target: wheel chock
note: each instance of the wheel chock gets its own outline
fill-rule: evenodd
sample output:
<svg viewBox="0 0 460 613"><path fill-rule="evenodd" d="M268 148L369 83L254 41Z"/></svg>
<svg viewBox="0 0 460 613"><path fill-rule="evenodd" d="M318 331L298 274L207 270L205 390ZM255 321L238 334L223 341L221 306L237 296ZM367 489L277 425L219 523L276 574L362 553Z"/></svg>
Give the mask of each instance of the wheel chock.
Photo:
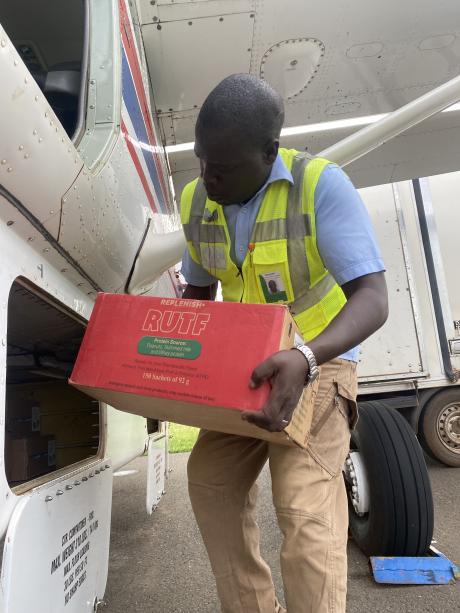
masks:
<svg viewBox="0 0 460 613"><path fill-rule="evenodd" d="M455 580L460 578L460 569L442 553L433 547L430 547L428 555L417 557L386 557L372 556L370 560L375 581L378 583L391 584L416 584L439 585L453 583Z"/></svg>

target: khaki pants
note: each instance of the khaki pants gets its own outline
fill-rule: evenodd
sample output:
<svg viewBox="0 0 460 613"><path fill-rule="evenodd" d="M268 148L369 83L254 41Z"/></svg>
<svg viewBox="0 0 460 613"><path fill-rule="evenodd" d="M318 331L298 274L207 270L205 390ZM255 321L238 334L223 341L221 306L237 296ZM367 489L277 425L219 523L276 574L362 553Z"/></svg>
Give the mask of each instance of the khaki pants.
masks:
<svg viewBox="0 0 460 613"><path fill-rule="evenodd" d="M348 518L347 499L341 470L349 448L350 425L356 423L356 364L336 358L321 367L320 383L315 403L309 447L307 451L300 448L272 444L256 439L206 431L202 431L190 457L188 467L189 489L193 510L207 550L216 582L222 613L272 613L284 611L277 602L269 567L261 557L259 549L259 531L255 517L257 490L256 480L267 459L270 465L273 500L283 539L281 554L281 568L288 613L341 613L345 612L347 571L346 551Z"/></svg>

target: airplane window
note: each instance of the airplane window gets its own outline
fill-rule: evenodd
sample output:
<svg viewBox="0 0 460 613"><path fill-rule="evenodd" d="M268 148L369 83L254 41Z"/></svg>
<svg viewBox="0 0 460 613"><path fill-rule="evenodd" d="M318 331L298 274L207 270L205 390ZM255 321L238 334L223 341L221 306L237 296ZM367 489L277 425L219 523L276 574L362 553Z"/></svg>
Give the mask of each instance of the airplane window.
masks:
<svg viewBox="0 0 460 613"><path fill-rule="evenodd" d="M45 478L57 470L97 455L99 446L99 403L71 387L67 384L86 326L66 310L19 279L12 285L8 305L6 404L5 425L5 470L10 487L20 486L37 478Z"/></svg>
<svg viewBox="0 0 460 613"><path fill-rule="evenodd" d="M83 111L83 85L85 81L82 74L85 42L85 9L86 3L82 0L44 0L40 2L33 0L14 0L14 2L0 2L0 22L15 46L18 52L47 99L67 133L72 138L80 124Z"/></svg>

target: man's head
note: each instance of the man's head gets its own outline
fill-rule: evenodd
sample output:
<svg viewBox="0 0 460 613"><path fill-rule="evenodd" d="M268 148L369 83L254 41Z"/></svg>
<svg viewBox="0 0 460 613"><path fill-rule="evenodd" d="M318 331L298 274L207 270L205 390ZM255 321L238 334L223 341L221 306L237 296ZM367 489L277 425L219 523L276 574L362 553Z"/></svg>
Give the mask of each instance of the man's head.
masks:
<svg viewBox="0 0 460 613"><path fill-rule="evenodd" d="M198 116L195 132L195 151L200 161L201 173L209 198L223 205L244 202L253 196L267 179L278 152L279 138L284 119L283 98L264 81L247 74L235 74L224 79L207 97Z"/></svg>

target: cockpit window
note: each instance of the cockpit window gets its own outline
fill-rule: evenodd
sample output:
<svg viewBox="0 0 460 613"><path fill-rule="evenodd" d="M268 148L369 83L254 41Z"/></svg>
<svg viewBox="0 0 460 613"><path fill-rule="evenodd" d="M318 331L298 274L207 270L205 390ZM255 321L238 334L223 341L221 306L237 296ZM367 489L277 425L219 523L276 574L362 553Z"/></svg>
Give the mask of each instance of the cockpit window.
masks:
<svg viewBox="0 0 460 613"><path fill-rule="evenodd" d="M42 91L70 138L74 138L80 133L83 123L86 74L86 3L82 0L43 0L39 2L35 0L15 0L11 2L1 2L0 7L0 22L15 46L19 54Z"/></svg>

